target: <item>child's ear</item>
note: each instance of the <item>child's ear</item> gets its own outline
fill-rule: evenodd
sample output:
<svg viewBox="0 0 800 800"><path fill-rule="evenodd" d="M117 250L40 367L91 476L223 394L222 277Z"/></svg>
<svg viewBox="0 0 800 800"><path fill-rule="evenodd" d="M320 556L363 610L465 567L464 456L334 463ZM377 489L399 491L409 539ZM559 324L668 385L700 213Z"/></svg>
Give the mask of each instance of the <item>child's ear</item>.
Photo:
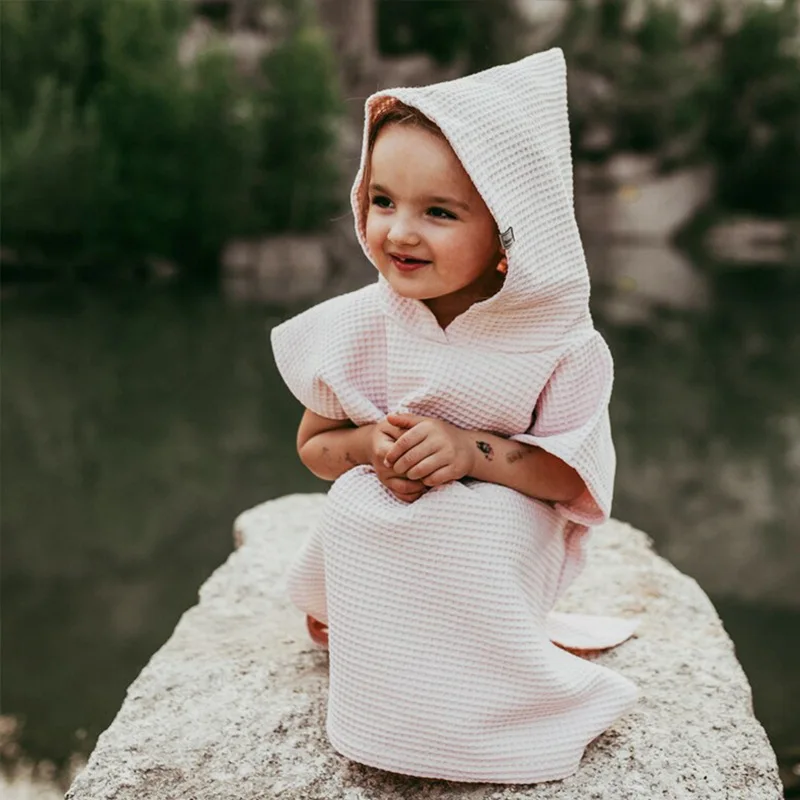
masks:
<svg viewBox="0 0 800 800"><path fill-rule="evenodd" d="M505 251L501 249L501 256L496 266L496 270L502 274L506 274L508 270L507 256L505 255Z"/></svg>

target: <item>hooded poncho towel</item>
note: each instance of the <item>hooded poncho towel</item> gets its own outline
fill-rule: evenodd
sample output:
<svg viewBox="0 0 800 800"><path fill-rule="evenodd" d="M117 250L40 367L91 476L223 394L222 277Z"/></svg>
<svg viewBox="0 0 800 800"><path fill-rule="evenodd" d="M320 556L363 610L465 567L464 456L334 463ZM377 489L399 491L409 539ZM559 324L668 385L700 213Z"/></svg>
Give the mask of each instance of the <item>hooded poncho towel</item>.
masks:
<svg viewBox="0 0 800 800"><path fill-rule="evenodd" d="M351 760L397 773L458 781L528 783L565 778L577 769L586 745L633 706L638 691L627 678L557 647L551 639L571 648L602 648L624 641L634 629L630 622L551 613L555 601L582 567L588 527L608 519L616 464L607 412L613 377L612 359L588 312L589 280L573 209L565 63L561 51L554 49L441 85L380 91L367 99L362 159L351 195L357 234L369 258L365 235L369 127L394 98L418 109L440 127L492 213L507 245L508 274L500 292L472 306L443 330L423 302L399 296L384 278L362 289L322 303L277 326L271 334L275 358L284 381L303 405L319 415L365 425L396 411L443 419L461 428L489 431L546 449L579 471L587 490L572 503L545 503L498 484L465 479L434 488L409 505L393 497L369 466L357 466L336 479L329 492L322 521L302 549L287 578L289 596L301 610L329 624L330 680L327 731L332 747Z"/></svg>

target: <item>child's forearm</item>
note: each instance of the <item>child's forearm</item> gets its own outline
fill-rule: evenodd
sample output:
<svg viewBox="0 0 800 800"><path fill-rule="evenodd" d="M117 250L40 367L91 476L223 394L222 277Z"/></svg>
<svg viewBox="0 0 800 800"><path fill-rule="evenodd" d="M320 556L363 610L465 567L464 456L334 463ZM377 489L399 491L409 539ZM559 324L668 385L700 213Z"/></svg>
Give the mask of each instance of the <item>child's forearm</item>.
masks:
<svg viewBox="0 0 800 800"><path fill-rule="evenodd" d="M369 452L369 445L373 424L357 427L339 428L322 432L310 438L298 452L303 463L314 475L325 480L334 480L355 466L371 463Z"/></svg>
<svg viewBox="0 0 800 800"><path fill-rule="evenodd" d="M538 447L513 441L487 432L475 431L463 431L474 455L473 466L468 476L484 481L496 483L512 488L528 496L543 500L567 502L579 496L585 489L584 482L575 470L557 457Z"/></svg>

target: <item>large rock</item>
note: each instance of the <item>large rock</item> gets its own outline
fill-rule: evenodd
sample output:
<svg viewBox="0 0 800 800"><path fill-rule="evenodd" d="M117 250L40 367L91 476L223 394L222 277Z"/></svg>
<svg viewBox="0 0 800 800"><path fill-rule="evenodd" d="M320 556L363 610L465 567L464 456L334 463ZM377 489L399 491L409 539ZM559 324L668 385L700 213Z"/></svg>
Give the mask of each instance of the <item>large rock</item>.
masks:
<svg viewBox="0 0 800 800"><path fill-rule="evenodd" d="M173 635L131 686L117 718L99 740L87 766L66 795L71 800L131 799L264 800L271 798L394 800L413 798L632 800L667 798L674 800L779 800L781 792L775 759L762 727L753 716L749 686L712 605L698 585L653 553L644 534L615 520L596 531L591 544L592 565L570 590L562 609L644 617L636 638L596 659L635 680L643 693L636 709L588 747L579 772L564 781L530 786L475 785L423 780L386 773L350 762L331 749L324 732L327 683L327 653L311 648L301 614L284 597L285 568L323 507L322 495L293 495L261 505L241 515L235 526L238 549L201 589L199 604L184 615Z"/></svg>
<svg viewBox="0 0 800 800"><path fill-rule="evenodd" d="M593 296L595 307L602 311L604 319L619 325L644 324L652 320L654 310L665 309L704 311L709 307L711 297L707 277L698 271L682 252L669 245L638 240L628 241L611 240L607 241L587 241L585 245L586 258L591 266L592 287L608 287L613 291L599 292Z"/></svg>
<svg viewBox="0 0 800 800"><path fill-rule="evenodd" d="M592 238L603 239L647 240L662 243L671 240L677 233L710 199L713 193L714 171L710 166L687 167L668 174L658 174L656 158L649 156L623 152L615 155L604 164L578 163L575 167L576 214L582 232Z"/></svg>

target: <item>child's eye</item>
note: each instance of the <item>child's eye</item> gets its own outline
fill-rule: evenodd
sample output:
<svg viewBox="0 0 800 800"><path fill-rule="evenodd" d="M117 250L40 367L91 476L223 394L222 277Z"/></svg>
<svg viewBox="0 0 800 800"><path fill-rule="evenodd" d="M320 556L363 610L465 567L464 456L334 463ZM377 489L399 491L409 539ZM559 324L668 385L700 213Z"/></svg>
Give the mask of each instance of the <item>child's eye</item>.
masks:
<svg viewBox="0 0 800 800"><path fill-rule="evenodd" d="M381 195L377 195L372 198L372 204L377 206L381 208L389 208L391 205L391 200L387 196Z"/></svg>
<svg viewBox="0 0 800 800"><path fill-rule="evenodd" d="M432 207L427 211L430 215L436 218L443 219L449 219L453 220L457 219L456 215L449 211L440 207Z"/></svg>

